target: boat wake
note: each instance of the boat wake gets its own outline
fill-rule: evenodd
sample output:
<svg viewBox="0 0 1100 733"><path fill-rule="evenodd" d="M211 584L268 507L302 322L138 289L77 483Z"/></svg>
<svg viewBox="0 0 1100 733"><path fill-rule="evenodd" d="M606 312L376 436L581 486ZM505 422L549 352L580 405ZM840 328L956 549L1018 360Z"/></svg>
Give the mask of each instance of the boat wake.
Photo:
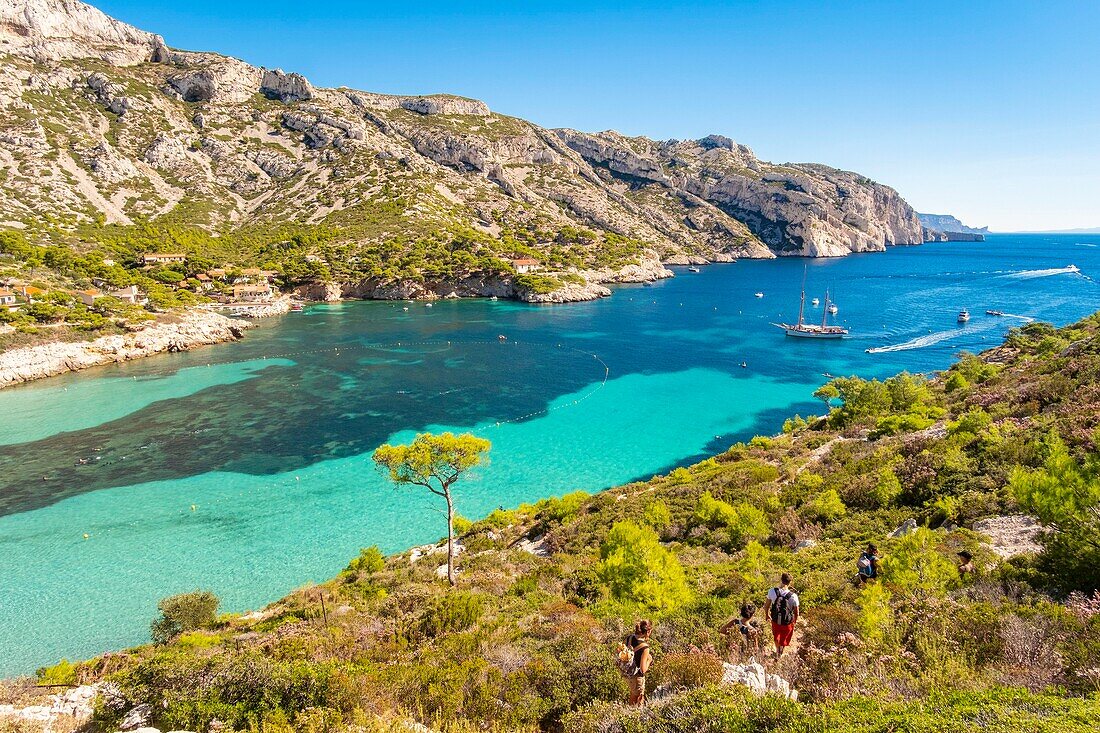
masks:
<svg viewBox="0 0 1100 733"><path fill-rule="evenodd" d="M874 354L896 352L930 347L945 341L963 336L968 337L972 336L995 327L995 322L990 321L976 326L972 325L965 328L957 328L923 335L901 343L866 349L866 353ZM1026 316L1018 316L1010 314L1003 314L1009 318L1016 318L1027 321L1035 320Z"/></svg>
<svg viewBox="0 0 1100 733"><path fill-rule="evenodd" d="M1002 277L1012 279L1032 279L1053 276L1063 274L1080 274L1080 269L1074 265L1069 265L1065 267L1033 270L1026 270L1007 274Z"/></svg>
<svg viewBox="0 0 1100 733"><path fill-rule="evenodd" d="M878 347L869 348L865 352L871 354L897 352L928 347L957 336L962 332L958 329L951 330L933 333L918 337L902 343Z"/></svg>

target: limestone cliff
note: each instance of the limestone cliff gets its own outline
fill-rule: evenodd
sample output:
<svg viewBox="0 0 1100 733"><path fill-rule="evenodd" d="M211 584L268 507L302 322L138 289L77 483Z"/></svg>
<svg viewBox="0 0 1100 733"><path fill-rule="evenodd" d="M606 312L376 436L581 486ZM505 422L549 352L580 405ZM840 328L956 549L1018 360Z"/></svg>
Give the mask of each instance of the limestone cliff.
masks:
<svg viewBox="0 0 1100 733"><path fill-rule="evenodd" d="M298 73L261 68L217 54L168 50L159 36L128 26L77 0L0 0L0 224L46 238L93 220L124 225L145 221L172 221L225 232L289 221L337 230L351 249L319 254L333 269L358 257L356 247L396 246L436 232L466 229L496 239L520 231L537 252L555 248L554 232L585 230L643 243L640 249L617 259L603 255L607 238L570 245L576 269L633 266L783 255L835 256L924 241L914 210L892 189L856 174L810 164L773 164L758 160L750 149L717 135L696 141L659 142L615 134L552 130L493 112L483 102L445 95L397 96L316 87Z"/></svg>

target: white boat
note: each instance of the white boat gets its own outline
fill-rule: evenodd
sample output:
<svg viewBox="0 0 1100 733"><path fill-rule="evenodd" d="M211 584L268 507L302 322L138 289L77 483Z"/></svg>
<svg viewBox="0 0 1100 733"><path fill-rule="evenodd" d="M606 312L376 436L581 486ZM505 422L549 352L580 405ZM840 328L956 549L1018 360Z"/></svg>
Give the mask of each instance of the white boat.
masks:
<svg viewBox="0 0 1100 733"><path fill-rule="evenodd" d="M820 304L820 300L816 297L811 300L811 305L814 307L818 307Z"/></svg>
<svg viewBox="0 0 1100 733"><path fill-rule="evenodd" d="M849 331L841 326L827 324L828 314L834 311L830 309L828 291L825 298L826 306L820 325L805 323L804 318L805 292L803 288L801 296L798 320L795 324L776 323L772 324L779 328L783 329L788 336L804 338L825 339L839 339L848 335Z"/></svg>
<svg viewBox="0 0 1100 733"><path fill-rule="evenodd" d="M837 305L833 304L828 304L826 309L828 313L833 315L837 314L838 310ZM828 297L826 300L828 301Z"/></svg>
<svg viewBox="0 0 1100 733"><path fill-rule="evenodd" d="M963 309L963 310L959 312L957 319L957 323L967 323L970 319L970 314L967 309Z"/></svg>
<svg viewBox="0 0 1100 733"><path fill-rule="evenodd" d="M756 298L762 298L764 297L764 293L762 292L757 292L754 294Z"/></svg>
<svg viewBox="0 0 1100 733"><path fill-rule="evenodd" d="M687 268L689 272L697 273L701 271L699 267L695 266L691 266Z"/></svg>
<svg viewBox="0 0 1100 733"><path fill-rule="evenodd" d="M490 301L496 301L498 300L498 296L496 296L494 295L489 298Z"/></svg>
<svg viewBox="0 0 1100 733"><path fill-rule="evenodd" d="M433 303L430 302L425 304L425 307L429 307L427 308L433 307Z"/></svg>

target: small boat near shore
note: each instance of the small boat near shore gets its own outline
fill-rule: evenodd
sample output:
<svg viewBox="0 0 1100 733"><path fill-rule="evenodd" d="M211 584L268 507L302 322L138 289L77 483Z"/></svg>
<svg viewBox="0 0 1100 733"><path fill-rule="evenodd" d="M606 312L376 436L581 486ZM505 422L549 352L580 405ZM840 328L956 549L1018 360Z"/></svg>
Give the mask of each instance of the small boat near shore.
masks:
<svg viewBox="0 0 1100 733"><path fill-rule="evenodd" d="M986 314L992 316L1005 316L1005 312L998 310L994 310L986 310Z"/></svg>
<svg viewBox="0 0 1100 733"><path fill-rule="evenodd" d="M701 272L700 268L696 266L690 266L689 268L688 266L688 271L693 273L697 273Z"/></svg>
<svg viewBox="0 0 1100 733"><path fill-rule="evenodd" d="M957 317L957 322L961 324L966 323L970 320L970 312L966 309L961 310Z"/></svg>

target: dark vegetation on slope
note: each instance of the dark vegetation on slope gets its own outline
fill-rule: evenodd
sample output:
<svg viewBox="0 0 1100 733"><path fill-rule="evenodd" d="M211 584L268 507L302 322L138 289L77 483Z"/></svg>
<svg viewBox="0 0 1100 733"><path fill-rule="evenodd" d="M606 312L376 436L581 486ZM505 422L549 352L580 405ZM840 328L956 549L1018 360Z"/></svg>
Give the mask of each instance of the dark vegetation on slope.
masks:
<svg viewBox="0 0 1100 733"><path fill-rule="evenodd" d="M1100 727L1100 545L1100 432L1100 320L1100 314L1061 330L1035 323L1011 332L1004 346L979 356L966 355L935 380L904 374L885 381L835 380L840 399L827 418L791 418L780 437L759 437L691 467L591 496L573 494L464 523L457 589L449 589L437 572L442 555L389 557L367 548L337 579L294 592L256 618L226 615L212 622L204 606L171 642L41 671L44 679L114 680L129 704L148 703L162 729L206 730L214 719L240 731L400 730L408 717L445 730L669 731L1087 731ZM799 703L718 685L727 646L716 631L746 599L759 602L782 571L792 572L805 610L794 653L768 665L801 691ZM639 615L655 618L653 703L643 711L623 707L627 689L613 662L615 644ZM1001 561L969 526L982 517L1019 512L1037 514L1047 526L1042 554ZM877 542L883 557L881 581L861 588L852 583L858 552L867 541ZM972 551L978 571L961 579L953 558L960 549ZM887 536L910 517L920 526L902 537ZM519 544L535 539L550 554L537 557ZM102 704L98 719L106 727L120 712Z"/></svg>

